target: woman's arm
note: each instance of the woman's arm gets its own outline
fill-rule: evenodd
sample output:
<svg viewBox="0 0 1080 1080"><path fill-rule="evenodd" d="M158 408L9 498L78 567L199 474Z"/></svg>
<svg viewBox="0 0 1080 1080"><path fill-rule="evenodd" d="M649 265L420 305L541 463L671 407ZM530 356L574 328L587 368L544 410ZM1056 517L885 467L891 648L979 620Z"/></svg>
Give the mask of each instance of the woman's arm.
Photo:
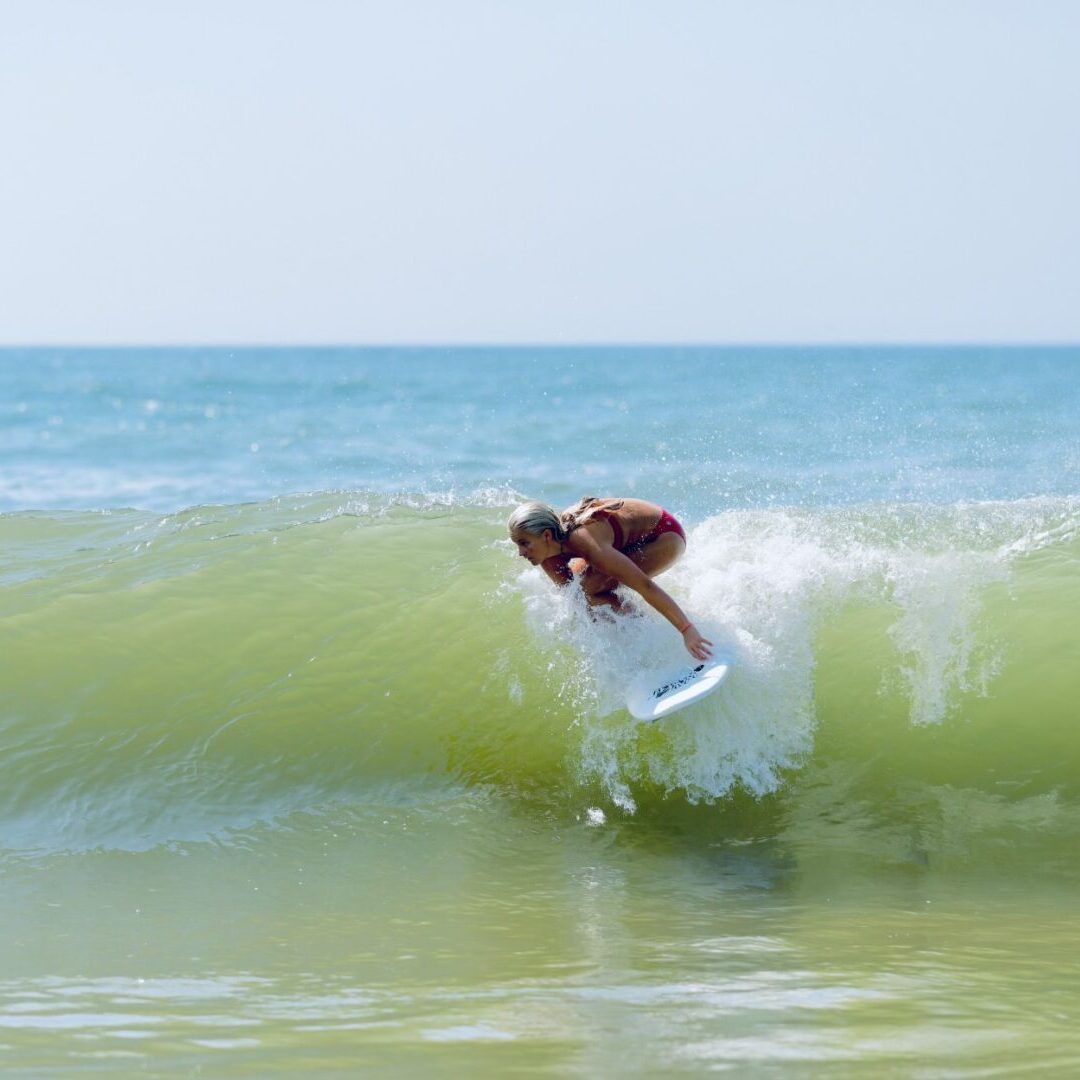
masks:
<svg viewBox="0 0 1080 1080"><path fill-rule="evenodd" d="M542 561L541 568L556 585L563 586L569 584L574 578L569 566L569 557L564 555L556 555Z"/></svg>
<svg viewBox="0 0 1080 1080"><path fill-rule="evenodd" d="M687 650L697 659L704 660L711 656L711 641L704 639L673 598L650 578L627 556L610 545L601 543L583 527L573 533L572 545L575 552L588 561L589 565L633 589L681 633Z"/></svg>

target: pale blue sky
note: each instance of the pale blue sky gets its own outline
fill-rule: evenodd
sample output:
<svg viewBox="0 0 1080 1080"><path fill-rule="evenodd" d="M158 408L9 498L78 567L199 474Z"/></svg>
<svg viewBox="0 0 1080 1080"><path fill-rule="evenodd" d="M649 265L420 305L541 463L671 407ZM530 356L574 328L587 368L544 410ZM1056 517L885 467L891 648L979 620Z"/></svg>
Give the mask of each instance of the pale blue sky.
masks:
<svg viewBox="0 0 1080 1080"><path fill-rule="evenodd" d="M1080 341L1080 4L1072 0L670 2L523 0L183 0L0 0L0 343L116 343Z"/></svg>

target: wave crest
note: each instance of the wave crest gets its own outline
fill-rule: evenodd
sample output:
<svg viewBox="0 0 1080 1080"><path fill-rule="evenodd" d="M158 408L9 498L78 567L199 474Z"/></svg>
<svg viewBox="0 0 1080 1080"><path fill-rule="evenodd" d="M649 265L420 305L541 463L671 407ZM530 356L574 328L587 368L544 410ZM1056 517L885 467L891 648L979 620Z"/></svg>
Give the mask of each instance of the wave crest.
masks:
<svg viewBox="0 0 1080 1080"><path fill-rule="evenodd" d="M1062 753L1078 678L1065 660L1077 603L1080 511L1076 500L1038 500L953 507L874 507L857 510L729 512L693 527L687 556L662 582L739 665L721 693L653 728L633 724L621 707L621 689L640 668L680 658L680 640L649 610L639 619L593 622L573 589L558 593L533 570L520 571L502 531L514 493L490 492L462 498L325 493L162 516L131 512L0 515L6 680L0 719L7 751L0 763L0 818L7 848L136 847L204 838L326 804L429 798L432 792L488 789L551 805L597 795L629 809L673 797L708 803L743 791L761 800L811 775L869 776L891 767L917 777L928 753L938 782L985 785L988 770L1030 794L1073 790L1077 781ZM932 745L920 733L949 732Z"/></svg>

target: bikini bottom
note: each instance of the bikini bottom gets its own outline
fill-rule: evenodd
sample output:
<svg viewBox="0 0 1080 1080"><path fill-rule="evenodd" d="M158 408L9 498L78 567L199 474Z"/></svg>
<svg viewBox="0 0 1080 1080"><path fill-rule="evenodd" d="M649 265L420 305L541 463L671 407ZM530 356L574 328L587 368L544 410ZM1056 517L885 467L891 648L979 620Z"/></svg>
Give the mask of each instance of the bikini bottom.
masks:
<svg viewBox="0 0 1080 1080"><path fill-rule="evenodd" d="M647 544L652 542L665 533L670 532L677 533L685 542L686 536L683 528L677 519L666 510L662 510L661 515L656 525L646 534L633 544L622 550L624 553L638 550Z"/></svg>

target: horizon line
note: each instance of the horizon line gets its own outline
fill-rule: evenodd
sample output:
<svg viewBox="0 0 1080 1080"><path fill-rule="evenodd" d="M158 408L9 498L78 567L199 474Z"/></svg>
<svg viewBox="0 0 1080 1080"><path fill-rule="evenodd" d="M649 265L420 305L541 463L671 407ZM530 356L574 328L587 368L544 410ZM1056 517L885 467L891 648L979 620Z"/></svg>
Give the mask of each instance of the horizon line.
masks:
<svg viewBox="0 0 1080 1080"><path fill-rule="evenodd" d="M280 350L311 349L334 350L379 350L392 349L421 351L434 349L461 350L591 349L600 350L624 349L812 349L997 348L1045 348L1064 349L1080 347L1079 338L1075 340L1040 339L994 340L942 340L928 339L906 340L880 340L674 341L670 340L640 341L521 341L513 340L486 342L450 341L297 341L293 342L217 341L172 342L168 341L72 342L0 342L0 351L31 350L121 350L156 349L197 350L201 349Z"/></svg>

